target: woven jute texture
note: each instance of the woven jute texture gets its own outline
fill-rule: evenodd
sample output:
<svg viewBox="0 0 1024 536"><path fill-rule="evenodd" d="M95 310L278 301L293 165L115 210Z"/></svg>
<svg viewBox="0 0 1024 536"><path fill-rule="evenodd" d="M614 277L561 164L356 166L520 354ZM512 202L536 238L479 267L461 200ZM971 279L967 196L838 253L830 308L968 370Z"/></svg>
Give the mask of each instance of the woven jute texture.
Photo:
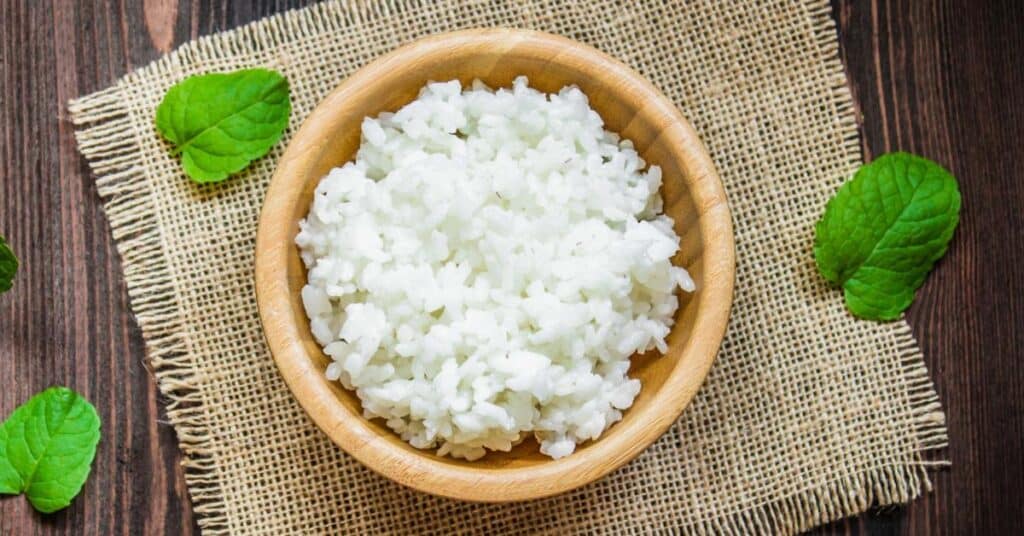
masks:
<svg viewBox="0 0 1024 536"><path fill-rule="evenodd" d="M856 128L828 2L821 0L650 2L583 1L396 2L326 3L192 42L104 90L70 103L80 149L91 164L123 261L128 292L184 455L187 484L206 534L385 533L439 534L616 533L684 532L734 534L796 532L879 505L908 501L929 487L927 467L946 463L927 452L947 443L943 412L906 322L858 322L845 311L840 292L827 286L816 273L812 252L813 226L830 194L860 164ZM463 27L528 27L565 35L596 46L637 69L672 98L700 132L722 176L734 215L738 261L736 297L727 336L706 385L670 431L634 461L595 484L558 497L520 504L486 505L457 502L413 492L372 473L344 453L310 422L280 378L263 339L254 293L253 254L258 213L269 179L289 136L324 95L357 68L400 45L429 34ZM191 74L263 65L282 71L291 82L294 114L287 139L242 174L214 187L190 183L153 128L154 109L169 86Z"/></svg>

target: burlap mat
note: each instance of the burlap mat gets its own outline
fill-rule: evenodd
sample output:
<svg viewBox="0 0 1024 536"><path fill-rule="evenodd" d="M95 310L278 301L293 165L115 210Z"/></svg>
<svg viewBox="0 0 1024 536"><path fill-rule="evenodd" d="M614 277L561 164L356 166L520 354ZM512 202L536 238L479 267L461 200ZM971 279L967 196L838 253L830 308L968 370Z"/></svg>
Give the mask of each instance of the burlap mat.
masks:
<svg viewBox="0 0 1024 536"><path fill-rule="evenodd" d="M596 0L585 2L537 1L327 3L198 40L123 78L115 86L70 103L80 148L94 170L123 262L129 294L185 457L186 480L206 534L367 533L477 533L500 534L605 532L792 533L881 504L905 502L930 486L926 472L925 451L946 445L945 418L906 322L882 324L855 320L844 309L840 292L827 287L812 263L812 228L829 195L859 164L854 113L837 52L837 40L827 0L798 0L749 3L709 0L673 5ZM724 180L735 219L738 258L737 291L728 334L709 379L675 426L634 462L597 483L560 497L520 504L479 505L436 498L407 490L368 471L338 448L309 421L280 378L263 341L253 288L253 250L258 210L283 143L244 173L218 186L200 187L187 180L153 129L154 109L168 87L190 74L264 65L281 70L292 82L293 132L327 91L369 60L420 36L462 27L525 26L566 35L596 46L636 68L675 100L703 137Z"/></svg>

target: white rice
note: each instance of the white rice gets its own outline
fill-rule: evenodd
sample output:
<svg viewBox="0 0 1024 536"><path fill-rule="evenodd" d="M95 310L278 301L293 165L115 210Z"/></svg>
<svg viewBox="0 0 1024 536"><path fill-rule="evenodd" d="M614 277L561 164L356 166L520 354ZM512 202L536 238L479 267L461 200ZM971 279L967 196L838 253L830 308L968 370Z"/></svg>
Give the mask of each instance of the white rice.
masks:
<svg viewBox="0 0 1024 536"><path fill-rule="evenodd" d="M568 86L552 96L532 90L521 76L510 89L491 90L478 81L464 91L458 81L428 84L417 99L400 110L362 121L362 142L355 160L323 177L296 240L309 273L302 296L314 336L333 360L325 374L359 395L367 418L379 418L413 446L473 461L488 449L506 451L532 433L544 452L555 459L571 454L578 443L597 438L631 406L642 385L627 376L630 355L656 348L663 353L678 303L674 289L695 290L687 271L670 263L680 240L662 209L660 168L647 169L630 142L604 130L602 121L579 89Z"/></svg>

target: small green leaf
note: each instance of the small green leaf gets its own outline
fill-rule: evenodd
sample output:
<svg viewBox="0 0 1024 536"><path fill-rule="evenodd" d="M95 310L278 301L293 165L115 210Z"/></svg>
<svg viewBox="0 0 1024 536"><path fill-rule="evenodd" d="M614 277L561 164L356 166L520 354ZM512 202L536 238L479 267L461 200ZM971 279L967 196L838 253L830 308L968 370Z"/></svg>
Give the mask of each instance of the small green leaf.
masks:
<svg viewBox="0 0 1024 536"><path fill-rule="evenodd" d="M40 512L49 513L67 507L81 489L90 472L100 435L100 421L95 408L75 392L64 387L53 387L39 393L14 411L0 427L0 493L9 494L25 493L33 507Z"/></svg>
<svg viewBox="0 0 1024 536"><path fill-rule="evenodd" d="M943 256L958 222L961 200L957 182L949 172L932 161L906 153L890 153L882 156L859 169L852 180L843 185L827 205L824 216L817 224L814 251L819 271L827 280L842 286L848 309L859 317L876 320L896 319L913 301L915 291L922 283L936 261Z"/></svg>
<svg viewBox="0 0 1024 536"><path fill-rule="evenodd" d="M8 291L12 286L13 279L19 266L18 260L2 235L0 235L0 293Z"/></svg>
<svg viewBox="0 0 1024 536"><path fill-rule="evenodd" d="M156 111L156 126L160 133L174 144L176 153L180 153L183 167L187 175L199 183L218 182L248 166L250 162L265 155L280 139L288 123L291 107L287 80L275 71L257 68L226 73L217 73L192 76L170 88Z"/></svg>

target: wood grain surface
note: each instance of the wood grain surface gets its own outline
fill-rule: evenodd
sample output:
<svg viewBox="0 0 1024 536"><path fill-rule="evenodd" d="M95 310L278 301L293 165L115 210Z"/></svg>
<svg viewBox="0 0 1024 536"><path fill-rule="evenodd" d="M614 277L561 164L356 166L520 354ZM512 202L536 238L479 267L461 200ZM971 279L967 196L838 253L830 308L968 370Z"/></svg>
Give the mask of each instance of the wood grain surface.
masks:
<svg viewBox="0 0 1024 536"><path fill-rule="evenodd" d="M97 90L187 40L308 3L302 0L0 0L0 232L7 236L23 262L14 290L0 297L0 417L49 384L65 384L82 392L97 406L105 427L91 478L70 508L54 515L40 516L20 497L0 499L0 534L191 534L197 531L184 487L173 431L162 421L162 402L145 365L143 343L129 311L118 258L87 166L77 153L64 105L69 98ZM818 529L819 534L1016 534L1024 514L1024 259L1024 30L1021 6L1013 0L832 0L843 56L858 105L866 159L896 148L923 154L949 167L960 180L964 201L962 221L948 253L925 283L908 315L949 418L952 468L933 474L935 490L907 506L868 514Z"/></svg>

